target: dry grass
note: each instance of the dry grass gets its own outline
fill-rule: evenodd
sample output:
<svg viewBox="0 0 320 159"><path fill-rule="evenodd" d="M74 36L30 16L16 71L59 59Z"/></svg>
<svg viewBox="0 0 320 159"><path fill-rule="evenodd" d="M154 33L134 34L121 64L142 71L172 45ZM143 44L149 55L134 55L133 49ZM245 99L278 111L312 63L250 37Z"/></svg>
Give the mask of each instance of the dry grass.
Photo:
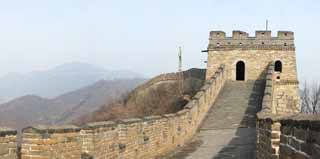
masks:
<svg viewBox="0 0 320 159"><path fill-rule="evenodd" d="M188 101L202 86L204 82L205 76L205 71L198 69L190 69L192 70L185 71L183 76L183 80L174 80L172 79L163 81L156 82L151 84L147 82L141 88L141 86L123 96L116 101L109 104L103 106L98 110L89 115L85 115L73 122L74 124L81 125L87 122L103 121L110 120L116 120L135 117L140 117L152 115L159 115L169 113L174 113L182 109L186 105Z"/></svg>

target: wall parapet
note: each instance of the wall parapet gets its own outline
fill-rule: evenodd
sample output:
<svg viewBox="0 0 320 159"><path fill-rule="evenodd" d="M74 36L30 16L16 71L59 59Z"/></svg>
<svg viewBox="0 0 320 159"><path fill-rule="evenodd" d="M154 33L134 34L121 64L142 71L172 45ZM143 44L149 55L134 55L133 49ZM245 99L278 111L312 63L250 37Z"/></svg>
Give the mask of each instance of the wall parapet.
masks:
<svg viewBox="0 0 320 159"><path fill-rule="evenodd" d="M257 159L275 159L279 157L278 153L279 149L280 135L280 127L281 127L280 123L273 119L275 119L282 118L277 115L272 112L274 112L273 103L273 93L274 87L273 89L274 84L273 79L274 73L274 63L270 63L267 69L267 72L265 80L266 80L265 89L263 98L261 111L257 113L257 138L256 153Z"/></svg>
<svg viewBox="0 0 320 159"><path fill-rule="evenodd" d="M23 132L22 136L21 157L22 159L27 158L51 158L55 157L58 158L62 158L79 159L81 156L81 145L79 140L80 138L80 128L72 125L67 125L63 126L42 126L28 127L22 130Z"/></svg>
<svg viewBox="0 0 320 159"><path fill-rule="evenodd" d="M259 116L266 116L264 115L268 114L272 113L273 107L273 75L274 65L272 62L268 67L267 71L264 94L263 98L261 111L257 114Z"/></svg>
<svg viewBox="0 0 320 159"><path fill-rule="evenodd" d="M161 74L149 80L145 83L137 87L135 90L139 90L147 88L156 83L163 81L174 80L178 80L182 75L184 79L185 78L189 76L194 76L200 78L205 79L205 77L201 77L202 74L205 74L206 70L207 69L190 69L192 70L182 72L178 72L170 73Z"/></svg>
<svg viewBox="0 0 320 159"><path fill-rule="evenodd" d="M196 132L219 93L225 82L225 70L222 64L212 78L208 79L198 93L187 104L184 109L172 114L166 114L159 116L148 116L141 118L133 118L116 121L107 121L88 123L82 127L70 126L44 126L30 127L23 129L22 152L22 159L34 157L43 158L84 158L88 159L91 158L99 159L106 158L114 159L119 158L135 159L133 158L146 159L153 158L158 156L162 156L180 146L182 146L190 140ZM147 85L151 84L164 78L167 79L176 75L167 74L162 77L152 81L147 82Z"/></svg>
<svg viewBox="0 0 320 159"><path fill-rule="evenodd" d="M246 50L291 50L295 51L294 40L294 33L290 31L278 31L278 33L276 37L272 37L271 32L272 31L256 31L255 37L249 37L249 34L245 32L241 31L233 31L231 37L227 37L225 32L221 31L211 31L210 34L210 39L209 37L210 42L208 48L208 50L214 50L219 51L239 49Z"/></svg>
<svg viewBox="0 0 320 159"><path fill-rule="evenodd" d="M292 158L296 158L313 159L320 158L320 115L312 115L300 114L295 116L287 117L280 121L282 126L281 129L280 152L280 159Z"/></svg>
<svg viewBox="0 0 320 159"><path fill-rule="evenodd" d="M3 159L13 159L17 158L17 144L16 139L17 131L9 128L4 127L0 127L0 158Z"/></svg>
<svg viewBox="0 0 320 159"><path fill-rule="evenodd" d="M257 115L257 159L277 159L300 158L307 159L320 158L320 115L308 115L299 113L296 109L295 104L289 103L289 101L297 101L293 97L298 97L293 90L297 90L298 81L279 80L278 78L279 74L278 72L276 76L273 72L274 67L271 63L267 71L265 92L261 111ZM282 106L284 108L292 111L286 111L279 109L282 103L278 101L291 104L295 107L290 108ZM293 100L286 100L291 99Z"/></svg>
<svg viewBox="0 0 320 159"><path fill-rule="evenodd" d="M16 135L17 134L17 130L14 130L10 128L4 127L0 127L0 137L2 137L10 135Z"/></svg>
<svg viewBox="0 0 320 159"><path fill-rule="evenodd" d="M258 134L259 141L257 145L257 159L283 159L294 158L313 159L320 158L320 116L318 115L297 114L291 115L280 115L270 114L262 117L258 120L259 130Z"/></svg>
<svg viewBox="0 0 320 159"><path fill-rule="evenodd" d="M276 37L272 37L271 32L272 31L260 30L255 31L255 35L254 37L250 37L248 33L243 31L238 30L234 30L233 32L232 30L232 35L231 37L227 37L225 32L223 31L211 31L210 34L210 39L249 39L253 40L266 39L271 39L290 40L294 40L294 32L290 31L278 31Z"/></svg>
<svg viewBox="0 0 320 159"><path fill-rule="evenodd" d="M58 133L62 133L79 132L80 130L80 128L76 126L72 125L50 125L52 126L46 125L37 125L39 126L34 126L28 127L23 129L23 132L30 132L45 133L49 134Z"/></svg>

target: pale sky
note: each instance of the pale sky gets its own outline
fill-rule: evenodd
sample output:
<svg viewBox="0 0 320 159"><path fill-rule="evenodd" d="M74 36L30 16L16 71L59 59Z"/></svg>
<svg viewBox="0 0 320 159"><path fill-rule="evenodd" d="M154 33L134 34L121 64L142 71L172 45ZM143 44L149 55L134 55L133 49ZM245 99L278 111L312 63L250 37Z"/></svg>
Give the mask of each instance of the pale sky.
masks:
<svg viewBox="0 0 320 159"><path fill-rule="evenodd" d="M65 63L74 61L95 64L108 69L128 69L151 76L161 73L176 71L178 47L183 46L184 69L195 67L205 67L206 54L200 52L207 48L209 30L224 30L230 35L232 30L242 30L248 32L253 36L255 30L265 30L265 19L269 20L269 27L275 36L277 30L289 30L295 32L295 37L299 78L304 79L320 80L320 46L319 42L320 32L320 0L251 0L198 0L77 0L0 0L0 51L1 55L0 62L0 76L10 72L28 72L50 68Z"/></svg>

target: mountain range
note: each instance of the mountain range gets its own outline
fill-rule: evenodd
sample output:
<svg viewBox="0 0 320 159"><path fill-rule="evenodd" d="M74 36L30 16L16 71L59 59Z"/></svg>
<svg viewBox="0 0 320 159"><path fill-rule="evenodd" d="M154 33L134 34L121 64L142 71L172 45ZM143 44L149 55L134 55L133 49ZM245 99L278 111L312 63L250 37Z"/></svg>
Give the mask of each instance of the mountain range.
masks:
<svg viewBox="0 0 320 159"><path fill-rule="evenodd" d="M144 78L141 74L127 70L107 70L103 68L93 65L85 63L75 62L68 63L43 71L38 71L25 74L14 73L10 73L0 78L0 104L11 99L27 95L35 95L46 98L53 98L65 93L87 86L102 79L106 80L121 79Z"/></svg>
<svg viewBox="0 0 320 159"><path fill-rule="evenodd" d="M50 124L48 125L64 124L73 121L79 117L97 110L101 106L114 101L134 88L140 84L145 80L143 79L119 79L117 80L101 80L89 86L67 93L51 99L41 97L33 95L28 95L17 98L6 103L0 104L0 127L3 126L15 128L20 129L27 126L35 125Z"/></svg>
<svg viewBox="0 0 320 159"><path fill-rule="evenodd" d="M142 75L134 72L125 70L115 71L110 71L93 65L82 63L69 63L51 69L46 71L34 72L27 74L13 74L0 78L0 96L2 99L11 98L11 100L0 104L0 126L10 127L18 129L28 126L46 124L64 124L73 121L79 117L97 110L103 105L113 102L145 81Z"/></svg>

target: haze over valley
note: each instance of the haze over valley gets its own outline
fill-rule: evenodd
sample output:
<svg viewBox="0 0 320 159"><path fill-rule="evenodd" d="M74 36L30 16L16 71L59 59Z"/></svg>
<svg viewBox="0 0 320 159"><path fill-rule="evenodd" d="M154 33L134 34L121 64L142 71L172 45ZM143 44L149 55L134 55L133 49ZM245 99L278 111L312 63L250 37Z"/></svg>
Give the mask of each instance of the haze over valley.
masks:
<svg viewBox="0 0 320 159"><path fill-rule="evenodd" d="M60 124L67 123L85 114L95 111L101 106L115 100L128 92L146 80L143 75L127 70L107 70L103 68L84 63L68 63L45 71L28 73L23 75L19 74L13 74L0 78L0 94L3 99L12 99L0 105L0 126L12 127L20 129L27 126L42 124Z"/></svg>

